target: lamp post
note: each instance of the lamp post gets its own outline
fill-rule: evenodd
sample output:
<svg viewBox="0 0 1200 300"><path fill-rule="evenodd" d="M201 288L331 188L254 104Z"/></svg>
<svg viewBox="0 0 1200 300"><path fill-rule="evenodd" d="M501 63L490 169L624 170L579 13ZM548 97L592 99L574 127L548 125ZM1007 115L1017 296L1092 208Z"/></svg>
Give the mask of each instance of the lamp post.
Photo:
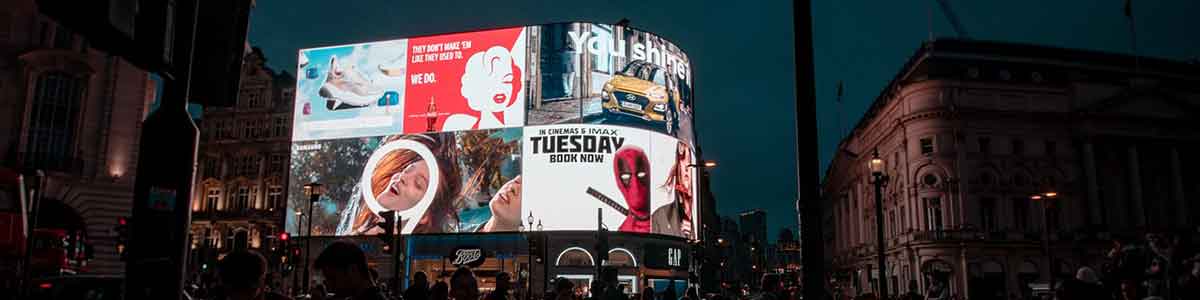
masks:
<svg viewBox="0 0 1200 300"><path fill-rule="evenodd" d="M323 185L319 183L314 182L304 185L304 192L309 197L308 210L308 224L307 233L305 237L305 257L303 279L302 287L303 286L302 292L306 292L309 290L311 241L312 237L313 217L313 207L316 202L319 201L323 191Z"/></svg>
<svg viewBox="0 0 1200 300"><path fill-rule="evenodd" d="M875 198L875 210L877 254L879 277L879 299L888 299L888 293L886 273L886 260L884 240L884 230L882 189L888 179L887 175L884 174L884 162L880 157L876 148L869 163L869 167L873 181Z"/></svg>
<svg viewBox="0 0 1200 300"><path fill-rule="evenodd" d="M1048 216L1050 201L1057 197L1057 193L1053 191L1043 192L1045 193L1031 195L1029 199L1036 201L1040 200L1042 207L1042 217L1044 224L1043 223L1042 243L1043 251L1046 256L1047 262L1047 267L1049 279L1049 289L1052 293L1055 291L1056 279L1054 270L1056 267L1054 254L1050 247L1050 222Z"/></svg>

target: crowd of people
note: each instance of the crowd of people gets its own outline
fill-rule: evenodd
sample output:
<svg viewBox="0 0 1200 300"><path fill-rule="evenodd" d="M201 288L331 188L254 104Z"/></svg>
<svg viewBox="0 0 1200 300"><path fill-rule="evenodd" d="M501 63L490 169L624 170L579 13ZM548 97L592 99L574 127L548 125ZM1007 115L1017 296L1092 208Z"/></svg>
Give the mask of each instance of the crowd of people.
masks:
<svg viewBox="0 0 1200 300"><path fill-rule="evenodd" d="M1114 239L1104 261L1082 266L1072 276L1059 279L1051 298L1049 293L1034 297L1044 299L1192 300L1200 298L1200 256L1181 236L1167 233L1150 233L1139 239ZM366 256L358 246L347 242L334 242L327 246L314 261L313 268L324 280L304 293L295 293L299 299L327 300L514 300L519 298L514 291L510 274L503 272L497 273L493 291L481 293L477 277L471 269L462 267L454 271L447 282L442 280L431 281L428 275L422 272L414 273L406 290L388 289L387 285L367 263ZM551 283L549 289L539 297L546 300L800 300L797 290L784 288L779 276L774 274L764 275L757 292L747 294L737 293L732 295L710 294L702 298L693 286L679 295L672 285L660 292L643 283L643 290L627 295L627 287L619 282L615 269L606 269L587 287L580 287L571 281L561 278ZM264 257L250 250L240 250L227 254L218 264L212 278L190 288L187 293L191 299L219 300L270 300L293 299L277 288L278 283L267 283L268 265ZM967 299L957 294L921 295L915 282L909 282L908 294L891 295L891 299L916 300L932 299L943 300ZM829 298L875 300L879 297L869 293L851 297L834 293ZM1022 299L1018 295L1010 294L1007 300Z"/></svg>
<svg viewBox="0 0 1200 300"><path fill-rule="evenodd" d="M346 242L334 242L327 246L317 257L313 263L313 268L324 280L319 283L314 283L309 290L297 294L295 298L287 296L285 291L277 289L279 285L268 280L268 264L263 256L251 250L238 250L225 255L218 264L215 272L196 281L186 292L188 299L219 300L280 300L301 299L324 300L517 300L513 290L511 274L500 272L495 276L495 288L483 295L478 284L479 280L470 268L461 267L454 271L447 282L439 280L431 283L428 275L422 271L414 273L406 290L391 289L368 264L365 253L356 245ZM563 278L554 281L550 290L544 293L543 300L701 300L695 288L690 288L679 298L671 287L660 293L648 288L638 295L625 295L625 286L618 284L617 273L612 269L607 269L598 280L593 280L588 293L581 293L574 283Z"/></svg>
<svg viewBox="0 0 1200 300"><path fill-rule="evenodd" d="M1105 255L1103 260L1081 266L1068 276L1060 276L1052 292L1036 293L1030 299L1084 300L1099 299L1134 300L1200 300L1200 253L1187 239L1188 235L1165 232L1147 233L1141 238L1117 238L1112 240L1111 247ZM899 295L891 295L889 299L916 300L932 299L939 300L949 300L976 299L941 291L922 294L913 280L908 288L910 292ZM875 300L880 298L876 295L868 291L855 296L835 294L834 299ZM1002 296L984 297L984 299L1014 300L1030 298L1011 293L1006 298Z"/></svg>

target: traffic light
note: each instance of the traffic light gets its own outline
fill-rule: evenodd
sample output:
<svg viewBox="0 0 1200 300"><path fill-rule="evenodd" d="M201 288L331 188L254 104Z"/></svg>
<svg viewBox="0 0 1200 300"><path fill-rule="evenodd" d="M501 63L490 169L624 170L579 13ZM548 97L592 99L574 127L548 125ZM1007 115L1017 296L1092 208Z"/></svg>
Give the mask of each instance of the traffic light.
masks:
<svg viewBox="0 0 1200 300"><path fill-rule="evenodd" d="M290 236L287 232L283 232L279 234L279 239L281 242L285 242L289 240Z"/></svg>
<svg viewBox="0 0 1200 300"><path fill-rule="evenodd" d="M126 248L130 240L129 221L127 217L118 217L116 225L113 230L116 236L116 250L121 261L126 261L128 257L128 249Z"/></svg>

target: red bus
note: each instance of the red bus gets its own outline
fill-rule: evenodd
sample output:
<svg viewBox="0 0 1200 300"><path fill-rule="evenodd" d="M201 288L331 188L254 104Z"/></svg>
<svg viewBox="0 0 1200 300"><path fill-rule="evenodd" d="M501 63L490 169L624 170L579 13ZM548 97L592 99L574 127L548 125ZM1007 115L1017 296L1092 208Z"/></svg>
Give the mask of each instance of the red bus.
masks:
<svg viewBox="0 0 1200 300"><path fill-rule="evenodd" d="M18 172L0 167L0 281L11 275L20 274L19 267L26 251L26 225L33 220L21 213L23 209L28 211L29 200L20 197L25 194L22 177ZM86 263L88 251L82 229L72 230L40 226L34 230L31 242L31 256L30 265L34 275L74 274L82 270Z"/></svg>

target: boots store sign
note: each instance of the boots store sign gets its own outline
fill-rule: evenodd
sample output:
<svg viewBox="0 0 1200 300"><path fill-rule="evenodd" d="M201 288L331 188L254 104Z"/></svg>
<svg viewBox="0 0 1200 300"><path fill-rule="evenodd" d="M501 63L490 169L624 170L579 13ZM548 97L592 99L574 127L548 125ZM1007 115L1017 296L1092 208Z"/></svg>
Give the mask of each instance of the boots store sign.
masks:
<svg viewBox="0 0 1200 300"><path fill-rule="evenodd" d="M464 266L474 268L476 268L483 264L486 258L485 252L483 249L476 247L461 247L453 250L448 257L452 265L459 266Z"/></svg>

